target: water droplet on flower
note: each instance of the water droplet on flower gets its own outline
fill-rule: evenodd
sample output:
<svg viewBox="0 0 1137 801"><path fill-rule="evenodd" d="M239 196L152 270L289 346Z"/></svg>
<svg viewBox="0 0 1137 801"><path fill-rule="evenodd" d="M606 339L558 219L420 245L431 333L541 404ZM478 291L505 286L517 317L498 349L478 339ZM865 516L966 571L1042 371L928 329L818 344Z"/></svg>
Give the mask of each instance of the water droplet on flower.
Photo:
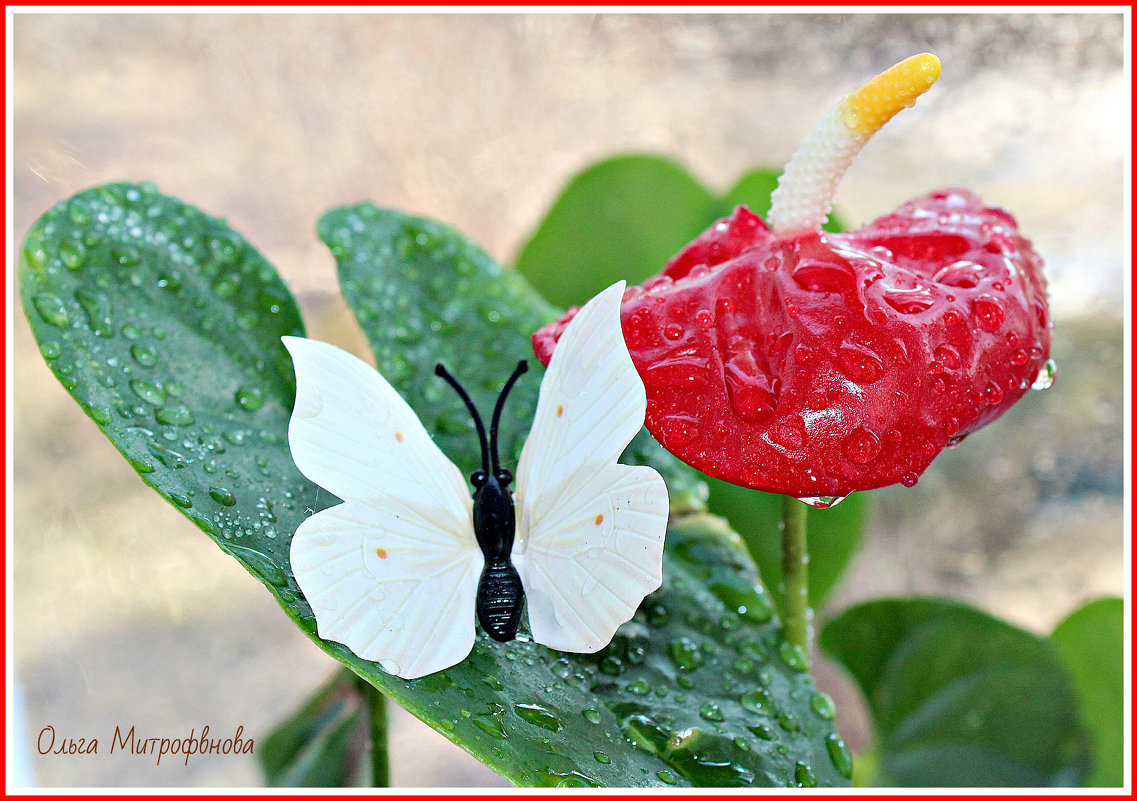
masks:
<svg viewBox="0 0 1137 801"><path fill-rule="evenodd" d="M951 369L958 369L961 364L961 358L959 353L954 347L947 345L941 345L935 349L934 354L935 359L946 368Z"/></svg>
<svg viewBox="0 0 1137 801"><path fill-rule="evenodd" d="M839 504L849 496L812 496L810 497L802 497L798 498L799 501L811 507L820 509L831 508Z"/></svg>
<svg viewBox="0 0 1137 801"><path fill-rule="evenodd" d="M922 312L934 306L934 296L927 288L916 287L911 289L893 288L885 289L882 293L884 300L897 311L904 314L914 314Z"/></svg>
<svg viewBox="0 0 1137 801"><path fill-rule="evenodd" d="M838 352L838 363L842 370L849 378L862 384L875 382L883 375L884 369L883 361L876 352L865 346L851 342L847 342L842 344Z"/></svg>
<svg viewBox="0 0 1137 801"><path fill-rule="evenodd" d="M985 294L979 296L973 301L972 308L973 315L979 327L983 330L989 332L997 331L1003 324L1005 317L1005 311L1001 302L996 298L990 295Z"/></svg>
<svg viewBox="0 0 1137 801"><path fill-rule="evenodd" d="M845 440L842 446L842 452L847 459L856 464L868 464L879 454L881 447L880 438L874 433L863 426L858 426Z"/></svg>
<svg viewBox="0 0 1137 801"><path fill-rule="evenodd" d="M1055 360L1052 358L1046 361L1040 369L1031 386L1031 390L1045 390L1050 388L1055 381L1057 369Z"/></svg>
<svg viewBox="0 0 1137 801"><path fill-rule="evenodd" d="M906 487L910 488L916 485L919 478L917 474L913 473L907 473L901 478L901 483Z"/></svg>
<svg viewBox="0 0 1137 801"><path fill-rule="evenodd" d="M677 324L673 323L667 325L663 331L665 338L675 341L681 338L683 334L683 327Z"/></svg>
<svg viewBox="0 0 1137 801"><path fill-rule="evenodd" d="M1004 399L1004 393L1001 387L994 381L990 381L987 385L984 392L986 398L990 404L997 405Z"/></svg>

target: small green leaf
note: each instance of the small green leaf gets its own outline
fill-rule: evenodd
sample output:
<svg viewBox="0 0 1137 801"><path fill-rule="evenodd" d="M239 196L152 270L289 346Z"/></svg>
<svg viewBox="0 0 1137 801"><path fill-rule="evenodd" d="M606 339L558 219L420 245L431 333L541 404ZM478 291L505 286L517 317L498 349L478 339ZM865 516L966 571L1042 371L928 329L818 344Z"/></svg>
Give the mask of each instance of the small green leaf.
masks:
<svg viewBox="0 0 1137 801"><path fill-rule="evenodd" d="M763 581L782 609L781 525L782 513L782 496L753 490L704 476L709 488L708 510L727 518L732 528L741 534L758 567ZM855 493L838 505L828 509L808 509L807 535L809 552L808 574L810 607L821 610L829 593L836 585L860 543L868 505L868 493Z"/></svg>
<svg viewBox="0 0 1137 801"><path fill-rule="evenodd" d="M258 743L256 758L268 785L279 787L342 787L365 786L366 761L365 756L367 713L363 696L358 687L359 679L346 669L339 671L312 695L305 704Z"/></svg>
<svg viewBox="0 0 1137 801"><path fill-rule="evenodd" d="M1088 603L1072 613L1055 628L1051 638L1065 667L1069 672L1078 701L1082 720L1088 729L1093 748L1092 769L1084 784L1095 787L1121 787L1124 780L1124 605L1121 598L1102 598Z"/></svg>
<svg viewBox="0 0 1137 801"><path fill-rule="evenodd" d="M1052 643L979 611L954 602L931 599L890 599L868 602L845 611L822 630L820 645L849 671L865 695L875 724L879 770L874 783L885 786L947 786L1038 787L1077 786L1088 768L1088 739L1078 719L1076 699Z"/></svg>
<svg viewBox="0 0 1137 801"><path fill-rule="evenodd" d="M516 267L547 300L559 306L579 305L621 277L634 285L659 272L667 260L715 219L718 206L715 197L698 183L686 169L670 159L651 155L627 155L600 161L576 175L563 190L517 258Z"/></svg>

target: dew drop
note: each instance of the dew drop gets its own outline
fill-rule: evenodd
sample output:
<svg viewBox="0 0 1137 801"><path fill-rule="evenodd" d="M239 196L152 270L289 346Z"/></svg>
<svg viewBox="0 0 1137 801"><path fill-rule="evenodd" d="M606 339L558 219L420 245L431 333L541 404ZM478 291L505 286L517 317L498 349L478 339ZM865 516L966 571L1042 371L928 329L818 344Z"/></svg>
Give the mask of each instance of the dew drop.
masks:
<svg viewBox="0 0 1137 801"><path fill-rule="evenodd" d="M849 378L862 384L876 382L884 373L884 362L877 353L865 346L849 342L845 342L838 351L838 363L842 370Z"/></svg>
<svg viewBox="0 0 1137 801"><path fill-rule="evenodd" d="M907 473L901 478L901 483L906 487L910 488L916 485L919 478L917 474L913 473Z"/></svg>
<svg viewBox="0 0 1137 801"><path fill-rule="evenodd" d="M59 344L55 342L42 342L39 348L41 354L44 358L49 360L57 358L61 355L62 350Z"/></svg>
<svg viewBox="0 0 1137 801"><path fill-rule="evenodd" d="M601 751L595 751L593 754L594 759L598 762L602 764L607 764L611 763L611 758L605 753Z"/></svg>
<svg viewBox="0 0 1137 801"><path fill-rule="evenodd" d="M67 240L60 243L59 248L59 255L62 262L66 266L71 270L79 270L82 266L85 254L85 248L82 243L72 240Z"/></svg>
<svg viewBox="0 0 1137 801"><path fill-rule="evenodd" d="M41 318L50 325L61 328L68 327L71 322L70 313L59 297L46 293L38 293L31 298L34 307Z"/></svg>
<svg viewBox="0 0 1137 801"><path fill-rule="evenodd" d="M863 426L858 426L845 440L842 446L842 451L845 457L851 462L862 465L867 464L877 457L881 448L880 438L874 433Z"/></svg>
<svg viewBox="0 0 1137 801"><path fill-rule="evenodd" d="M812 767L805 763L800 761L796 763L794 779L796 786L804 788L809 788L816 787L818 783L818 779L816 774Z"/></svg>
<svg viewBox="0 0 1137 801"><path fill-rule="evenodd" d="M997 331L1003 324L1005 317L1005 311L1001 302L996 298L990 295L985 294L979 296L973 301L972 312L978 326L985 331L990 332Z"/></svg>
<svg viewBox="0 0 1137 801"><path fill-rule="evenodd" d="M1004 397L1004 393L1001 387L994 381L990 381L987 385L984 391L985 396L989 403L996 405L1000 403Z"/></svg>
<svg viewBox="0 0 1137 801"><path fill-rule="evenodd" d="M160 384L139 379L131 379L130 386L133 392L140 398L146 402L156 406L161 406L166 402L167 398L166 392Z"/></svg>
<svg viewBox="0 0 1137 801"><path fill-rule="evenodd" d="M175 406L165 406L156 410L155 415L156 420L163 424L181 426L187 426L192 424L195 418L191 410L184 405L180 404Z"/></svg>
<svg viewBox="0 0 1137 801"><path fill-rule="evenodd" d="M799 645L788 642L783 642L779 647L778 653L781 660L786 666L793 670L801 672L808 670L808 660L804 650Z"/></svg>
<svg viewBox="0 0 1137 801"><path fill-rule="evenodd" d="M110 317L110 300L104 295L93 292L85 288L81 288L75 291L75 298L87 315L89 326L97 336L112 337L114 332Z"/></svg>
<svg viewBox="0 0 1137 801"><path fill-rule="evenodd" d="M656 777L661 781L669 785L677 785L677 780L675 776L671 771L665 770L656 771Z"/></svg>
<svg viewBox="0 0 1137 801"><path fill-rule="evenodd" d="M720 722L726 719L720 707L714 703L708 702L702 705L699 710L699 714L703 719L714 722Z"/></svg>
<svg viewBox="0 0 1137 801"><path fill-rule="evenodd" d="M581 712L583 718L588 722L594 724L600 724L602 721L602 716L596 709L586 709Z"/></svg>
<svg viewBox="0 0 1137 801"><path fill-rule="evenodd" d="M775 710L768 692L762 688L755 688L742 694L739 699L739 703L746 709L752 712L764 714L772 714Z"/></svg>
<svg viewBox="0 0 1137 801"><path fill-rule="evenodd" d="M812 496L798 498L799 501L813 508L824 509L831 508L839 504L849 496Z"/></svg>
<svg viewBox="0 0 1137 801"><path fill-rule="evenodd" d="M666 326L663 331L665 338L675 341L681 338L683 334L683 327L677 324L673 323Z"/></svg>
<svg viewBox="0 0 1137 801"><path fill-rule="evenodd" d="M208 494L217 503L227 507L232 506L236 504L236 499L232 492L225 488L215 487L208 490Z"/></svg>
<svg viewBox="0 0 1137 801"><path fill-rule="evenodd" d="M531 724L550 731L557 732L563 729L564 725L560 718L550 710L537 704L515 704L514 709L521 718Z"/></svg>
<svg viewBox="0 0 1137 801"><path fill-rule="evenodd" d="M829 695L819 692L811 697L810 702L810 707L814 713L824 720L833 720L835 715L835 708L833 700Z"/></svg>
<svg viewBox="0 0 1137 801"><path fill-rule="evenodd" d="M131 346L130 351L131 355L136 362L142 366L147 367L153 366L157 363L158 357L156 350L151 346L140 343L136 343Z"/></svg>
<svg viewBox="0 0 1137 801"><path fill-rule="evenodd" d="M1056 378L1057 369L1055 360L1052 358L1046 361L1040 369L1031 386L1031 389L1039 391L1049 389L1053 384Z"/></svg>
<svg viewBox="0 0 1137 801"><path fill-rule="evenodd" d="M255 411L263 405L265 397L263 391L260 387L252 386L242 386L236 390L234 398L238 406L244 410L250 412Z"/></svg>
<svg viewBox="0 0 1137 801"><path fill-rule="evenodd" d="M826 748L832 763L839 773L846 778L851 778L853 773L853 759L849 748L840 736L836 732L831 732L826 736L825 741Z"/></svg>
<svg viewBox="0 0 1137 801"><path fill-rule="evenodd" d="M705 658L698 644L686 637L681 637L670 641L668 648L669 654L673 662L682 670L694 670L703 664Z"/></svg>
<svg viewBox="0 0 1137 801"><path fill-rule="evenodd" d="M961 364L961 360L959 352L951 346L947 345L941 345L935 349L934 354L935 359L946 368L951 369L958 369Z"/></svg>

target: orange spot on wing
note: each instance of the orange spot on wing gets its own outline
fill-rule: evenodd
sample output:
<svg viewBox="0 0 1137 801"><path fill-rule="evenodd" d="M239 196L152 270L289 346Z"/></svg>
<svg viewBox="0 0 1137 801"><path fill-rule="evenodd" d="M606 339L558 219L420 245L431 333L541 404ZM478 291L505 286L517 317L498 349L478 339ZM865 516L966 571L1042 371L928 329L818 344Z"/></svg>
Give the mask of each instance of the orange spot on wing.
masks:
<svg viewBox="0 0 1137 801"><path fill-rule="evenodd" d="M563 414L564 408L563 410L563 405L558 405L556 409L556 416L560 418Z"/></svg>
<svg viewBox="0 0 1137 801"><path fill-rule="evenodd" d="M387 558L387 554L386 550L378 546L375 550L377 555L381 558Z"/></svg>
<svg viewBox="0 0 1137 801"><path fill-rule="evenodd" d="M604 515L602 514L598 514L595 519L595 524L597 525L601 525L604 519Z"/></svg>
<svg viewBox="0 0 1137 801"><path fill-rule="evenodd" d="M404 436L402 432L400 431L395 431L394 435L397 441L402 442L404 441Z"/></svg>

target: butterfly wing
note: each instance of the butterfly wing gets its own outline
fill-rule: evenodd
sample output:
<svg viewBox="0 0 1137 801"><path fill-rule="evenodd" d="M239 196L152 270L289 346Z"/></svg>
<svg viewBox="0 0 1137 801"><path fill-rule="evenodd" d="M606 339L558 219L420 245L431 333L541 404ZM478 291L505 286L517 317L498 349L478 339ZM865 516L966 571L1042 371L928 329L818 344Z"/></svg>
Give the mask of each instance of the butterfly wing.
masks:
<svg viewBox="0 0 1137 801"><path fill-rule="evenodd" d="M593 298L566 327L542 381L535 418L518 464L516 498L520 511L513 559L525 586L530 627L534 640L558 650L593 653L608 644L618 627L631 618L643 598L661 585L663 545L668 513L668 496L662 477L650 467L619 465L616 460L645 421L646 393L624 342L619 313L624 285L621 281Z"/></svg>
<svg viewBox="0 0 1137 801"><path fill-rule="evenodd" d="M344 644L360 657L378 662L387 671L408 680L455 665L469 654L475 638L474 606L477 584L484 560L472 532L470 495L459 469L441 453L406 402L382 376L361 360L328 343L288 336L281 338L294 359L298 390L287 437L294 460L303 475L345 501L306 519L296 530L289 553L294 576L315 612L319 636Z"/></svg>

